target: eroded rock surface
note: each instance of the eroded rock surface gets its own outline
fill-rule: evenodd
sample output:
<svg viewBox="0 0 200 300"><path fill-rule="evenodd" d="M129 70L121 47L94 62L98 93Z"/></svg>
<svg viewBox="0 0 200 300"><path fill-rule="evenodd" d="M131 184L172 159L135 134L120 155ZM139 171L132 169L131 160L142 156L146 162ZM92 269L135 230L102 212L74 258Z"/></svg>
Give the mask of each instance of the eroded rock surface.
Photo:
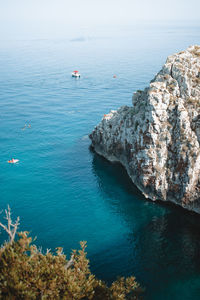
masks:
<svg viewBox="0 0 200 300"><path fill-rule="evenodd" d="M95 127L90 136L95 151L106 158L111 161L117 161L123 164L132 180L145 196L153 200L171 201L188 209L200 213L200 150L199 146L200 140L200 46L191 46L187 50L168 57L166 63L144 91L137 91L133 96L132 101L133 107L124 106L116 111L112 111L103 117L99 125Z"/></svg>

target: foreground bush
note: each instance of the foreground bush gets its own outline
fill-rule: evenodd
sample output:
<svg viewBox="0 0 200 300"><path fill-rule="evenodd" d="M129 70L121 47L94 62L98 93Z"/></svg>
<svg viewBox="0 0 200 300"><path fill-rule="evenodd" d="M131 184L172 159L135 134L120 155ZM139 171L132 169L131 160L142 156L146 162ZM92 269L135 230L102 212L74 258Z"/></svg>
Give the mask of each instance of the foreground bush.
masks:
<svg viewBox="0 0 200 300"><path fill-rule="evenodd" d="M89 262L86 256L85 250L86 246L86 242L81 242L81 250L77 251L73 250L70 260L66 260L66 256L62 253L62 248L58 248L55 255L47 251L44 255L36 246L31 244L32 238L28 236L27 232L18 233L19 238L15 242L13 236L9 235L11 240L5 244L0 250L0 299L7 299L68 299L66 300L91 299L103 300L110 299L139 299L141 293L141 289L133 276L127 279L121 278L116 281L109 287L103 282L92 275L89 269ZM11 230L12 224L11 218L7 226L3 225L6 231ZM2 228L2 222L0 225Z"/></svg>

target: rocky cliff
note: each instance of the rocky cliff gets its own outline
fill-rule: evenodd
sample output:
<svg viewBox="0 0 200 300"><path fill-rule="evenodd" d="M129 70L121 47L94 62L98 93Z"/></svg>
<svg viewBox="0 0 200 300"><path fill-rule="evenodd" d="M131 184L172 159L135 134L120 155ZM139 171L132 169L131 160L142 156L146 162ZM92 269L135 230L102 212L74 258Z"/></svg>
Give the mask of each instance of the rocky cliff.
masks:
<svg viewBox="0 0 200 300"><path fill-rule="evenodd" d="M200 213L200 150L199 146L200 140L200 46L191 46L186 50L168 57L166 62L160 71L150 83L150 85L142 91L138 91L133 94L132 102L133 106L129 107L125 105L116 111L112 111L104 116L98 126L96 126L90 136L94 150L101 155L111 161L118 161L125 167L134 184L141 190L146 197L155 200L171 201L185 208Z"/></svg>

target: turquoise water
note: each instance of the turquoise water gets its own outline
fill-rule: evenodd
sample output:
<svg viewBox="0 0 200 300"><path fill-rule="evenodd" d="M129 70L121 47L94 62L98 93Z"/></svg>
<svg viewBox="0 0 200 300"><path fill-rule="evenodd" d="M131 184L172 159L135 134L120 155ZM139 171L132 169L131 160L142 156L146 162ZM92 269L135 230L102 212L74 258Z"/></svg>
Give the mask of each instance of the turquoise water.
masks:
<svg viewBox="0 0 200 300"><path fill-rule="evenodd" d="M184 49L192 44L200 44L200 27L194 26L187 27L179 26L170 26L154 27L150 26L103 32L97 36L89 39L79 38L70 41L69 39L7 40L1 41L0 48L0 180L0 209L4 209L9 204L13 211L13 217L21 216L20 230L29 230L32 236L37 236L37 243L45 249L63 246L65 252L69 254L72 248L79 248L79 241L84 240L88 241L88 256L91 262L91 269L97 276L109 283L119 275L124 276L134 274L140 283L146 288L145 299L199 299L200 291L200 217L186 212L174 206L155 203L146 200L131 182L123 168L116 164L111 164L91 151L88 135L101 119L103 114L122 105L131 105L131 96L135 90L144 88L159 70L168 55ZM77 68L83 76L79 79L71 78L70 73ZM19 164L11 165L6 161L13 157L19 159ZM31 123L31 128L22 129L25 124ZM0 237L1 241L6 237L3 233ZM117 74L117 78L113 78L113 74Z"/></svg>

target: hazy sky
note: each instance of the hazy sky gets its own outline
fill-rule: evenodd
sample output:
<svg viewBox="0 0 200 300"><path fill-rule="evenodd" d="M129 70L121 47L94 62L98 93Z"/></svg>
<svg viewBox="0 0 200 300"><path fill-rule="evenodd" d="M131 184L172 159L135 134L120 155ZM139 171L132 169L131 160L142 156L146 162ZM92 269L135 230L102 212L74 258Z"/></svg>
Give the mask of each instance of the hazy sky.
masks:
<svg viewBox="0 0 200 300"><path fill-rule="evenodd" d="M130 25L141 22L153 21L155 22L181 20L189 21L200 20L200 0L111 0L25 0L0 0L0 36L8 37L24 35L33 35L33 36L49 34L56 35L68 34L84 30L88 30L97 27L103 26Z"/></svg>

